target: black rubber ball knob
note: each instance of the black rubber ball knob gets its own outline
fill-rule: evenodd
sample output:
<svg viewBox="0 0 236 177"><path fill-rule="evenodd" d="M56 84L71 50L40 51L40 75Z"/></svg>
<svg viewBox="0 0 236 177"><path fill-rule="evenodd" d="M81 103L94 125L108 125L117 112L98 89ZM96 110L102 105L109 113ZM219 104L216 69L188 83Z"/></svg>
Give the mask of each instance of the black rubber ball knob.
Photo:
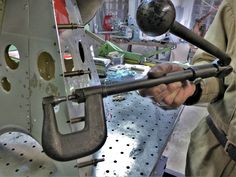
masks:
<svg viewBox="0 0 236 177"><path fill-rule="evenodd" d="M138 8L136 16L137 23L141 31L146 34L150 36L158 36L163 34L167 32L171 27L175 19L176 14L174 6L170 0L144 0L140 5Z"/></svg>

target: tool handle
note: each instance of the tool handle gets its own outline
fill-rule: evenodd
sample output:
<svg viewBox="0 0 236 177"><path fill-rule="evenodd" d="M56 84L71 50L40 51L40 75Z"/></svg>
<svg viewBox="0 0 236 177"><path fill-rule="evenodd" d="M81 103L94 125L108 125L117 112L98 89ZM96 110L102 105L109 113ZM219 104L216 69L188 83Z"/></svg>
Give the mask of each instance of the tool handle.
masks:
<svg viewBox="0 0 236 177"><path fill-rule="evenodd" d="M147 0L142 2L138 8L136 17L137 23L141 31L146 34L152 36L158 36L163 34L169 31L170 32L175 35L198 47L216 57L219 59L219 64L225 66L230 64L231 58L224 52L219 49L214 45L209 42L203 38L195 34L195 33L179 23L175 21L176 13L173 3L169 0Z"/></svg>

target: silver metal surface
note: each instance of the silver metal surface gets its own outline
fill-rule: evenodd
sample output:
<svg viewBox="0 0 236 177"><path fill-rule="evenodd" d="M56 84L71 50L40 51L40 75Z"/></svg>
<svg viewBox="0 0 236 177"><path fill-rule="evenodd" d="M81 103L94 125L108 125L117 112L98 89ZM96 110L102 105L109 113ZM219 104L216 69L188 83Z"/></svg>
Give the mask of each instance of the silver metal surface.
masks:
<svg viewBox="0 0 236 177"><path fill-rule="evenodd" d="M3 13L5 3L5 0L0 0L0 30L1 28L2 23Z"/></svg>
<svg viewBox="0 0 236 177"><path fill-rule="evenodd" d="M160 158L162 153L163 152L169 137L173 130L178 117L181 112L182 108L171 110L164 110L158 107L148 98L144 98L140 96L135 92L131 92L124 95L125 100L121 101L112 101L114 100L112 96L106 98L105 101L107 119L108 135L106 143L98 153L96 153L96 158L105 158L105 161L98 164L94 168L94 176L101 177L99 176L108 177L113 176L122 177L126 177L150 176L152 171L155 167L157 162Z"/></svg>
<svg viewBox="0 0 236 177"><path fill-rule="evenodd" d="M4 134L0 136L0 176L5 177L22 176L27 177L41 177L54 176L58 176L56 167L52 160L47 157L43 152L40 144L36 142L33 138L25 134L21 133L14 132L10 132Z"/></svg>
<svg viewBox="0 0 236 177"><path fill-rule="evenodd" d="M64 96L71 93L75 89L87 86L100 84L91 55L90 48L86 41L86 37L84 31L79 29L71 31L66 31L60 36L57 30L55 22L54 4L53 1L43 0L21 0L17 1L11 0L7 1L1 1L0 9L0 13L2 20L0 35L0 56L1 60L0 67L1 80L4 78L9 81L10 88L7 92L2 85L0 90L1 104L0 133L17 131L30 133L40 144L43 119L42 100L43 97L52 95L57 96ZM72 103L59 105L55 110L59 128L62 133L69 133L76 130L84 125L70 125L67 121L74 116L83 114L83 105L75 105L71 106ZM73 79L65 79L60 75L65 71L65 67L63 55L65 46L69 46L75 63L75 69L86 70L91 70L91 76L74 77ZM78 162L74 161L63 163L54 161L57 173L61 176L79 176L79 170L73 166ZM14 45L19 53L19 66L13 69L6 62L7 49L9 45ZM67 0L67 8L71 23L81 24L80 14L76 2L72 0ZM81 56L81 48L83 48L84 55L83 62ZM42 59L41 67L38 65ZM81 172L83 176L87 172ZM27 169L31 167L26 164ZM2 11L5 14L2 16ZM35 171L31 169L31 172Z"/></svg>

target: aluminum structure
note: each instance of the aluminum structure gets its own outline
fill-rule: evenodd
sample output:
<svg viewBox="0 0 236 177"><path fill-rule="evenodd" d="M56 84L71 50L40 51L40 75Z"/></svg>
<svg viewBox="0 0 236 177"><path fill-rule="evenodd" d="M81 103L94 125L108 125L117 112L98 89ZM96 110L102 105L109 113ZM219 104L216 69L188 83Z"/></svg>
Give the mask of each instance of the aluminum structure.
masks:
<svg viewBox="0 0 236 177"><path fill-rule="evenodd" d="M55 16L54 1L42 0L20 0L18 1L10 0L0 2L0 26L1 30L0 35L1 81L2 84L0 93L1 101L1 114L0 124L1 133L8 132L21 132L28 134L41 143L41 139L43 119L42 98L51 95L58 96L71 94L74 89L84 87L100 84L91 55L90 46L87 42L86 36L83 29L58 31ZM55 108L56 113L60 130L63 134L83 128L83 124L76 124L72 125L71 119L83 116L83 105L75 105L75 103L68 102ZM54 164L51 171L60 176L79 176L78 169L74 168L78 161L73 161L62 163L50 160ZM73 57L73 64L74 70L90 70L89 74L78 76L72 78L62 77L66 70L64 60L64 52L69 50ZM78 9L77 2L69 0L66 4L71 23L83 24L80 13ZM13 53L11 50L12 45L16 48ZM13 55L15 51L16 55Z"/></svg>

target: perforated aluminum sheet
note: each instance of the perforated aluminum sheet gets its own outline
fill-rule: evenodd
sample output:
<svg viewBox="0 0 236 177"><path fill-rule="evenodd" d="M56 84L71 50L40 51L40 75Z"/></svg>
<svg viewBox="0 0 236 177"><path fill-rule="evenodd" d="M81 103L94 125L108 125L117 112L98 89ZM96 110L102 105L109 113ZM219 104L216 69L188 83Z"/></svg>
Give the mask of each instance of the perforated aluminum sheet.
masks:
<svg viewBox="0 0 236 177"><path fill-rule="evenodd" d="M45 176L55 176L56 171L56 167L52 161L52 160L47 157L43 152L41 146L29 136L25 134L14 132L9 132L0 136L0 177L8 177L21 176L28 177L32 176L36 177Z"/></svg>
<svg viewBox="0 0 236 177"><path fill-rule="evenodd" d="M108 133L107 141L100 151L96 155L97 159L103 158L106 160L98 164L94 168L94 176L105 176L109 177L113 176L122 177L126 177L150 176L158 161L161 157L169 137L173 130L179 114L182 108L170 110L164 110L158 107L148 98L144 98L140 96L135 92L131 92L121 95L126 99L122 101L114 101L114 97L112 96L105 99L105 104L106 108Z"/></svg>

